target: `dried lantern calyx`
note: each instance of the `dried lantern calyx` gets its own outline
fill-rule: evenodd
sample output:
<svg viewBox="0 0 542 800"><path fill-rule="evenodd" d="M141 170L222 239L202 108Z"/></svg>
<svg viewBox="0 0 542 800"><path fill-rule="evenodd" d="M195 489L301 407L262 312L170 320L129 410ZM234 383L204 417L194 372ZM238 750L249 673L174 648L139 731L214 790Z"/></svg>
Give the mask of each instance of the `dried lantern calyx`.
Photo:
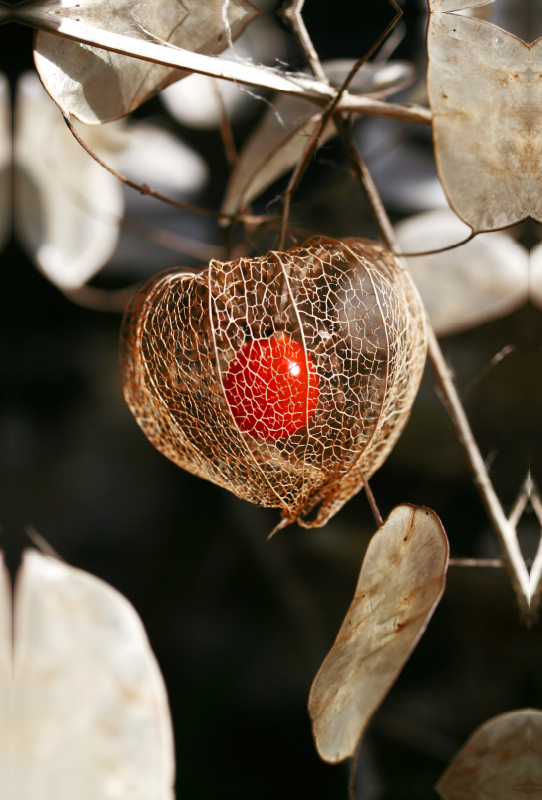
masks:
<svg viewBox="0 0 542 800"><path fill-rule="evenodd" d="M281 508L284 525L294 520L306 528L325 524L383 463L407 420L423 371L426 348L424 313L416 289L395 256L380 244L360 239L337 241L317 237L296 249L223 263L213 261L197 275L174 271L154 277L134 298L123 319L121 362L126 400L138 422L152 443L175 463L258 505Z"/></svg>

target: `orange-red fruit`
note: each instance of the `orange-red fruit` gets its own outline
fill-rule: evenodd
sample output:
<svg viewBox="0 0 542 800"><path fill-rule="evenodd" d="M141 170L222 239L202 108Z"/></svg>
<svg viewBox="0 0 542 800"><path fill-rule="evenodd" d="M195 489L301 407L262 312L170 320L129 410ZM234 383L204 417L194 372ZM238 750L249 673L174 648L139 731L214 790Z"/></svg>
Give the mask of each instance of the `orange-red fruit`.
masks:
<svg viewBox="0 0 542 800"><path fill-rule="evenodd" d="M276 440L288 437L307 426L317 406L319 395L319 378L313 362L302 346L289 336L284 334L264 339L249 340L231 360L224 382L225 395L234 419L240 430L256 438L266 440Z"/></svg>

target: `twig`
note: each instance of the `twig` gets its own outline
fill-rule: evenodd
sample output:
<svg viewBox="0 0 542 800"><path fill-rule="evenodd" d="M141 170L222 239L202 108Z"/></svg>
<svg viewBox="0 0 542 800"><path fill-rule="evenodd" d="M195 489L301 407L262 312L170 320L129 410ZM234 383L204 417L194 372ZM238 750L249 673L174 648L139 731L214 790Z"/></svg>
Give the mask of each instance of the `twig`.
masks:
<svg viewBox="0 0 542 800"><path fill-rule="evenodd" d="M211 244L184 236L178 233L144 222L139 219L132 219L128 218L123 220L122 227L132 231L137 235L147 240L178 253L195 258L204 263L214 259L221 261L225 260L227 255L225 246Z"/></svg>
<svg viewBox="0 0 542 800"><path fill-rule="evenodd" d="M220 128L224 149L229 166L233 169L237 162L238 156L232 129L223 96L217 81L213 80L213 87L219 106Z"/></svg>
<svg viewBox="0 0 542 800"><path fill-rule="evenodd" d="M478 373L474 377L461 392L461 398L464 403L467 396L476 385L498 364L505 358L517 349L514 345L507 345L494 355L486 366ZM529 475L526 480L530 480Z"/></svg>
<svg viewBox="0 0 542 800"><path fill-rule="evenodd" d="M328 83L326 75L318 55L306 28L301 13L304 4L304 0L295 0L280 13L289 20L293 28L308 64L314 76L323 82Z"/></svg>
<svg viewBox="0 0 542 800"><path fill-rule="evenodd" d="M530 576L531 610L534 614L538 607L542 593L542 502L536 486L531 481L530 486L529 502L541 526L541 536L535 557L531 567Z"/></svg>
<svg viewBox="0 0 542 800"><path fill-rule="evenodd" d="M531 506L539 522L542 526L542 502L537 490L536 487L533 487L529 498Z"/></svg>
<svg viewBox="0 0 542 800"><path fill-rule="evenodd" d="M486 559L464 558L451 558L449 561L449 567L466 567L470 568L474 567L487 568L505 568L505 562L501 559Z"/></svg>
<svg viewBox="0 0 542 800"><path fill-rule="evenodd" d="M359 70L367 61L397 23L401 17L403 12L394 0L388 0L396 11L396 15L390 23L365 54L355 62L336 94L324 112L319 125L311 137L289 181L284 197L281 230L278 246L278 250L283 250L285 242L292 197L299 185L311 159L317 149L320 138L328 123L332 117L342 121L340 115L335 113L339 107L342 98L351 82ZM323 80L327 83L327 79L311 41L299 11L299 4L294 4L290 10L290 17L295 31L312 69L323 76Z"/></svg>
<svg viewBox="0 0 542 800"><path fill-rule="evenodd" d="M361 739L357 746L353 757L351 761L350 774L348 786L349 800L356 800L356 781L359 758L362 740Z"/></svg>
<svg viewBox="0 0 542 800"><path fill-rule="evenodd" d="M532 482L530 476L529 472L517 496L513 506L508 516L508 520L511 525L516 528L524 512L527 505L530 501L532 489Z"/></svg>
<svg viewBox="0 0 542 800"><path fill-rule="evenodd" d="M382 527L383 520L369 483L364 474L362 476L366 494L369 504L378 528Z"/></svg>
<svg viewBox="0 0 542 800"><path fill-rule="evenodd" d="M399 257L406 258L421 257L429 255L439 254L451 250L458 248L467 244L475 238L479 234L472 230L471 233L464 239L456 243L432 250L413 252L409 253L399 252L395 254Z"/></svg>
<svg viewBox="0 0 542 800"><path fill-rule="evenodd" d="M81 146L97 163L126 185L134 189L144 195L148 195L165 203L184 210L229 221L236 219L255 225L267 224L271 218L267 216L253 216L242 215L234 217L233 216L209 209L205 209L178 201L155 191L145 184L139 184L127 178L102 160L86 143L79 134L69 116L62 111L66 124L74 137Z"/></svg>
<svg viewBox="0 0 542 800"><path fill-rule="evenodd" d="M25 532L37 549L46 555L61 561L64 560L42 535L38 533L32 525L26 525L24 529Z"/></svg>
<svg viewBox="0 0 542 800"><path fill-rule="evenodd" d="M128 303L141 285L141 282L128 287L117 290L113 290L101 289L89 286L85 286L75 289L63 289L62 292L69 300L80 306L96 311L107 313L123 313Z"/></svg>
<svg viewBox="0 0 542 800"><path fill-rule="evenodd" d="M493 486L461 402L451 374L431 325L427 319L428 354L437 378L447 410L456 429L459 440L463 447L477 487L491 522L504 550L507 568L520 605L524 612L529 610L530 588L529 574L522 555L514 528L507 519ZM369 203L385 244L395 253L401 253L391 224L373 181L344 122L337 117L336 121L345 150Z"/></svg>
<svg viewBox="0 0 542 800"><path fill-rule="evenodd" d="M406 34L406 26L402 20L396 26L392 33L373 60L373 63L378 64L386 64L397 48L403 40Z"/></svg>
<svg viewBox="0 0 542 800"><path fill-rule="evenodd" d="M95 47L153 63L186 70L222 79L298 96L312 101L321 106L325 106L337 95L337 91L321 81L312 79L302 74L290 74L240 61L231 61L126 36L85 24L65 16L60 17L43 8L14 8L14 18L17 22ZM360 114L369 114L424 124L431 124L432 115L429 109L414 105L396 105L365 96L355 96L345 93L339 104L339 110Z"/></svg>

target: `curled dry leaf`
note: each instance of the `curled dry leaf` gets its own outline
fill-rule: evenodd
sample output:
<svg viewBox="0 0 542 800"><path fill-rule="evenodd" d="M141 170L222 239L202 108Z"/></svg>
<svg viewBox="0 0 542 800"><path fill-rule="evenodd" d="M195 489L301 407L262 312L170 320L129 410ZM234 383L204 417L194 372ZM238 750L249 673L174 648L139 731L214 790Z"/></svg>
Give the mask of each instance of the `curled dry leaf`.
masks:
<svg viewBox="0 0 542 800"><path fill-rule="evenodd" d="M184 71L93 47L41 31L36 34L34 53L36 67L46 89L64 112L87 124L98 124L125 116L162 89L190 73ZM123 0L84 0L76 5L69 0L59 0L54 8L48 8L48 13L70 18L89 26L198 53L219 54L234 40L258 13L248 0L171 0L148 0L144 3L134 3Z"/></svg>
<svg viewBox="0 0 542 800"><path fill-rule="evenodd" d="M530 262L529 285L530 301L535 305L542 309L542 244L539 244L530 251Z"/></svg>
<svg viewBox="0 0 542 800"><path fill-rule="evenodd" d="M115 249L124 208L121 185L115 178L90 158L71 135L55 105L44 90L35 74L27 72L18 82L16 99L14 160L17 169L14 183L15 225L21 241L40 270L61 289L73 289L81 286L105 264Z"/></svg>
<svg viewBox="0 0 542 800"><path fill-rule="evenodd" d="M442 800L523 800L540 798L542 789L542 711L527 709L503 714L493 718L476 730L454 758L435 787Z"/></svg>
<svg viewBox="0 0 542 800"><path fill-rule="evenodd" d="M323 760L333 764L353 757L366 726L394 682L425 629L444 591L449 552L447 537L438 516L429 509L404 504L396 507L370 541L362 566L354 598L332 648L323 663L312 685L309 698L309 709L317 751Z"/></svg>
<svg viewBox="0 0 542 800"><path fill-rule="evenodd" d="M108 584L57 559L26 550L16 584L14 632L15 775L17 780L15 797L27 800L75 800L96 800L100 798L132 798L136 800L173 800L174 761L171 722L163 680L139 617L129 602Z"/></svg>
<svg viewBox="0 0 542 800"><path fill-rule="evenodd" d="M314 103L299 98L280 95L274 97L262 120L244 147L229 182L222 209L225 214L233 215L264 191L276 180L296 165L302 156L305 148L321 123L321 113L315 113ZM390 62L384 65L368 63L361 68L348 88L351 94L367 94L382 96L404 88L414 80L414 67L407 62ZM332 86L340 87L354 64L354 60L325 61L323 67ZM326 142L336 134L332 120L322 132L321 141Z"/></svg>
<svg viewBox="0 0 542 800"><path fill-rule="evenodd" d="M455 14L432 13L428 30L428 64L427 85L429 102L433 115L433 136L439 174L451 205L462 220L476 232L494 230L510 226L527 218L542 222L542 173L538 154L542 146L542 115L534 112L542 103L542 83L537 79L542 51L542 39L529 46L518 38L487 22Z"/></svg>
<svg viewBox="0 0 542 800"><path fill-rule="evenodd" d="M479 235L467 244L441 253L408 259L409 271L420 293L425 307L437 335L451 334L507 314L526 303L529 297L529 255L527 250L503 231ZM403 252L420 252L442 248L463 240L470 234L469 228L448 208L414 216L396 226L397 240Z"/></svg>
<svg viewBox="0 0 542 800"><path fill-rule="evenodd" d="M123 319L121 359L125 396L134 416L152 443L178 465L259 505L281 508L284 525L296 521L305 527L321 526L363 487L363 476L368 477L383 463L405 424L423 372L426 348L424 313L416 291L396 258L382 246L362 239L344 242L315 238L300 248L224 263L213 261L199 275L171 272L152 279L134 298Z"/></svg>

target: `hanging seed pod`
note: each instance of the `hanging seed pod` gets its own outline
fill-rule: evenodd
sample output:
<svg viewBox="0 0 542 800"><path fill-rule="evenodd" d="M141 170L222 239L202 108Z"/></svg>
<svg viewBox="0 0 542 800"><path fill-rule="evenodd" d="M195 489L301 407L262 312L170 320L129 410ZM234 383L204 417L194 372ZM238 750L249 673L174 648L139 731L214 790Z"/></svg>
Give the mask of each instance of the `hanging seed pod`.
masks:
<svg viewBox="0 0 542 800"><path fill-rule="evenodd" d="M383 463L407 420L423 371L426 348L424 314L418 294L397 259L383 246L361 239L340 242L315 237L300 248L222 264L214 260L198 275L174 271L153 278L134 298L123 319L121 360L126 401L144 432L161 452L186 470L226 488L252 503L282 509L283 525L295 520L304 527L323 526Z"/></svg>

